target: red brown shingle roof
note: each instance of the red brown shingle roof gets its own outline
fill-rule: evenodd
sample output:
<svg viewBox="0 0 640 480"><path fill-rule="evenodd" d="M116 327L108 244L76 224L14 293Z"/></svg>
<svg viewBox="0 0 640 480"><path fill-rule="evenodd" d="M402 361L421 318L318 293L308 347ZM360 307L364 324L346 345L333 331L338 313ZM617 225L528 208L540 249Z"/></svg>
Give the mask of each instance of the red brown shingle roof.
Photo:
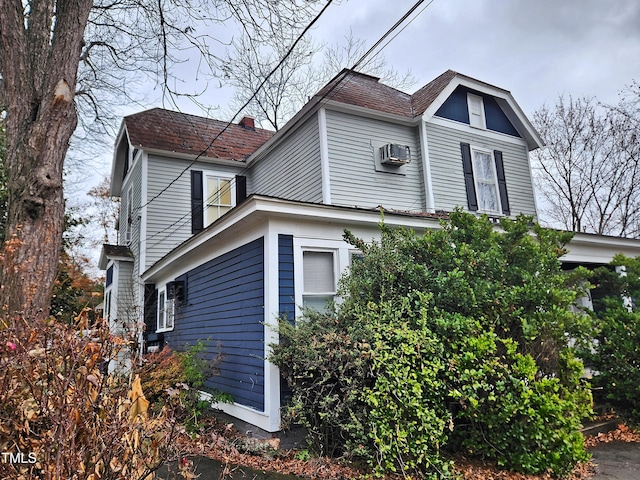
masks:
<svg viewBox="0 0 640 480"><path fill-rule="evenodd" d="M224 132L220 134L227 124L225 122L158 108L149 110L128 116L124 120L131 144L135 147L175 152L184 154L195 155L201 154L206 157L242 161L272 137L275 132L256 128L252 129L236 124L230 124Z"/></svg>
<svg viewBox="0 0 640 480"><path fill-rule="evenodd" d="M411 97L412 108L415 115L422 115L425 111L435 100L438 96L454 78L458 75L455 71L448 70L415 92Z"/></svg>
<svg viewBox="0 0 640 480"><path fill-rule="evenodd" d="M452 70L448 70L410 95L379 82L380 78L345 69L317 93L318 98L324 96L328 99L338 102L412 118L423 114L455 77L467 79L510 93L505 90L461 74Z"/></svg>
<svg viewBox="0 0 640 480"><path fill-rule="evenodd" d="M317 93L319 97L326 96L327 99L338 102L362 107L402 116L413 117L410 95L378 82L380 78L345 69Z"/></svg>

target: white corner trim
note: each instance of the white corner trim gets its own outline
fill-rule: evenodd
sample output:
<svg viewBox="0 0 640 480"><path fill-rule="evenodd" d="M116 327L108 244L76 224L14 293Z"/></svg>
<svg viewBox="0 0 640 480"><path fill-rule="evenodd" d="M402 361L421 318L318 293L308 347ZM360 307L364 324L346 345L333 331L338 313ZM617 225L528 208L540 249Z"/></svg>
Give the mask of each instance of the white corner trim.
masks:
<svg viewBox="0 0 640 480"><path fill-rule="evenodd" d="M139 246L138 259L138 275L141 276L146 269L147 229L148 178L148 156L146 152L142 151L140 154L141 168L141 206L139 214L140 218L139 222L139 235L138 242Z"/></svg>
<svg viewBox="0 0 640 480"><path fill-rule="evenodd" d="M326 112L325 108L320 108L318 112L319 139L320 147L321 167L322 177L322 189L323 203L327 205L331 204L330 163L329 162L328 141L326 116Z"/></svg>
<svg viewBox="0 0 640 480"><path fill-rule="evenodd" d="M267 428L260 427L270 432L280 430L280 411L281 407L280 390L280 373L278 368L267 360L272 351L270 345L280 342L277 330L279 311L279 270L278 231L270 223L264 238L264 328L264 412L267 417L264 421Z"/></svg>
<svg viewBox="0 0 640 480"><path fill-rule="evenodd" d="M428 140L426 125L424 118L420 123L419 131L420 135L421 152L423 167L423 178L425 191L426 211L433 213L435 212L435 201L433 193L433 187L430 162Z"/></svg>

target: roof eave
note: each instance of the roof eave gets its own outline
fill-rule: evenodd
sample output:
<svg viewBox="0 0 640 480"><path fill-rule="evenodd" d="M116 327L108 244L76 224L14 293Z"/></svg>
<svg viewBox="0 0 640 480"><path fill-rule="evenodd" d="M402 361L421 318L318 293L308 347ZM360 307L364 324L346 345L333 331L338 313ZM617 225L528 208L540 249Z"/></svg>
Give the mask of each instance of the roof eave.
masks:
<svg viewBox="0 0 640 480"><path fill-rule="evenodd" d="M121 194L122 186L124 178L122 174L124 170L124 159L120 154L120 146L123 141L129 141L125 121L123 118L118 134L114 143L114 148L112 162L112 166L110 178L110 195L114 197L119 197Z"/></svg>

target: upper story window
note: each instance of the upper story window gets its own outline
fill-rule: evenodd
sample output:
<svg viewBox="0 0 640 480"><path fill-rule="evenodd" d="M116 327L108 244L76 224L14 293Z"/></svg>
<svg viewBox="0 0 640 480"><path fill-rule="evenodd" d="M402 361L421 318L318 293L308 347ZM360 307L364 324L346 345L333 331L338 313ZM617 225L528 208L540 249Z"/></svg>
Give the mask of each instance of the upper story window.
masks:
<svg viewBox="0 0 640 480"><path fill-rule="evenodd" d="M494 161L492 152L472 148L473 166L474 176L478 205L478 209L483 212L492 213L498 213L501 211L500 206L500 200L498 194L498 185Z"/></svg>
<svg viewBox="0 0 640 480"><path fill-rule="evenodd" d="M112 265L107 269L106 273L105 288L110 286L111 285L113 281L114 265Z"/></svg>
<svg viewBox="0 0 640 480"><path fill-rule="evenodd" d="M496 150L489 150L472 146L467 143L460 143L463 166L464 180L467 196L469 211L479 211L483 213L510 215L510 209L502 151Z"/></svg>
<svg viewBox="0 0 640 480"><path fill-rule="evenodd" d="M209 225L226 213L234 206L235 192L235 186L232 178L219 176L212 174L207 174L204 184L205 192L204 190L205 210L204 214L205 220L205 227Z"/></svg>
<svg viewBox="0 0 640 480"><path fill-rule="evenodd" d="M470 126L483 129L486 129L486 119L485 115L484 102L482 97L471 93L467 93L467 101L469 114L469 118Z"/></svg>

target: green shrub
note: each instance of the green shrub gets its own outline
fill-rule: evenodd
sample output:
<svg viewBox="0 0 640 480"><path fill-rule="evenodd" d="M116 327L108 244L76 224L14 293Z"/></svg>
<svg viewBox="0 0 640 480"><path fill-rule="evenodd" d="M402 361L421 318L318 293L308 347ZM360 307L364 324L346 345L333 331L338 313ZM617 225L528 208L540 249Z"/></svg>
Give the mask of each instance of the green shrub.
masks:
<svg viewBox="0 0 640 480"><path fill-rule="evenodd" d="M577 461L587 461L588 457L580 430L581 420L590 410L590 399L588 390L580 387L579 378L583 366L568 356L565 363L573 363L575 384L571 388L556 378L538 377L538 368L531 356L519 354L513 341L497 338L493 332L478 332L476 336L469 338L455 374L451 376L450 384L455 386L451 393L460 406L456 415L456 427L452 433L451 446L459 446L471 454L497 460L498 464L510 469L526 473L539 473L549 471L561 476L569 473Z"/></svg>
<svg viewBox="0 0 640 480"><path fill-rule="evenodd" d="M640 312L637 307L640 296L640 258L633 259L620 256L614 260L613 265L627 267L624 276L610 269L597 269L592 280L597 287L596 292L604 290L606 293L603 299L598 295L594 295L596 314L595 342L586 345L579 354L585 359L585 363L595 371L593 384L600 396L600 400L606 402L630 422L636 425L640 425Z"/></svg>
<svg viewBox="0 0 640 480"><path fill-rule="evenodd" d="M300 323L297 328L285 320L281 321L279 330L281 341L274 349L270 359L280 367L281 374L292 388L292 397L285 420L308 427L310 447L317 454L335 456L353 456L362 453L357 444L364 436L361 414L365 408L360 396L362 389L373 382L367 344L359 341L357 333L336 325L337 320L330 314L322 314L309 311L305 321Z"/></svg>
<svg viewBox="0 0 640 480"><path fill-rule="evenodd" d="M390 229L382 224L380 241L369 244L346 232L345 238L364 253L340 282L341 301L330 314L308 313L295 326L283 321L280 328L280 345L274 345L272 361L279 366L294 393L290 416L309 427L312 446L319 451L364 458L378 472L416 473L431 478L449 478L451 465L441 456L441 449L463 447L469 452L497 460L500 465L530 473L551 472L562 476L587 457L579 430L581 417L590 410L589 389L579 381L581 366L568 346L569 335L581 339L589 329L588 316L574 314L570 308L578 294L561 270L559 259L570 236L536 227L532 235L528 217L502 221L503 233L497 233L487 219L455 211L450 221L420 237L405 229Z"/></svg>
<svg viewBox="0 0 640 480"><path fill-rule="evenodd" d="M370 303L359 319L366 327L371 342L367 354L372 360L371 367L375 375L375 382L361 391L366 407L365 429L369 443L367 459L379 472L408 472L421 471L426 477L441 478L452 473L452 465L441 457L440 451L447 441L447 430L453 421L444 401L447 391L444 372L446 366L443 357L445 346L430 328L427 295L415 292L407 297L378 304Z"/></svg>

